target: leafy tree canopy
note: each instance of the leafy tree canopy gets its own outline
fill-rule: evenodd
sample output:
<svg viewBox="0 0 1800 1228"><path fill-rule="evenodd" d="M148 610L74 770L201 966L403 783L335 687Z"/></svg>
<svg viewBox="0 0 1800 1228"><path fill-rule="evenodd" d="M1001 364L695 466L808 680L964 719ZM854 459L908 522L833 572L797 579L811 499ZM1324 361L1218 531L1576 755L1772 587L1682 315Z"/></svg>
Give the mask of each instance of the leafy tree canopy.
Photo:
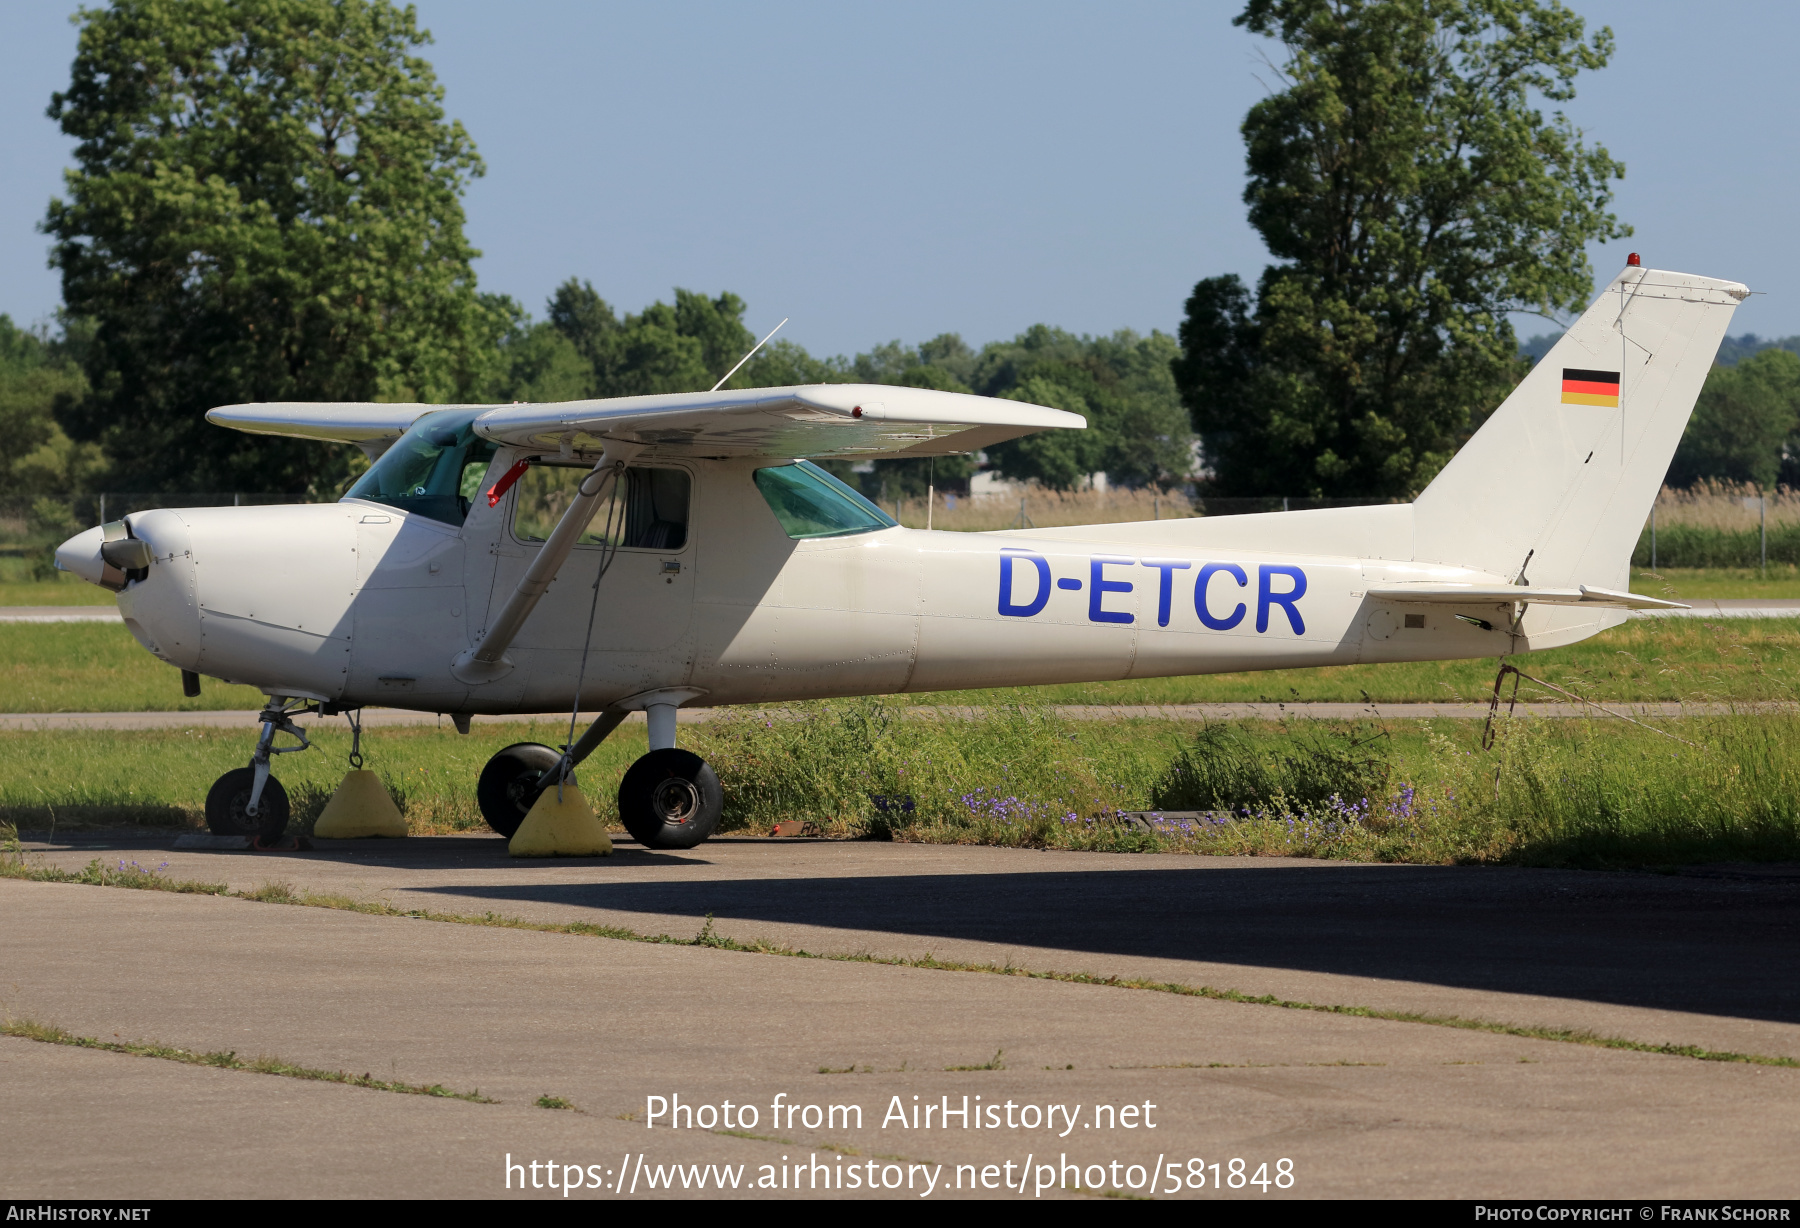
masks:
<svg viewBox="0 0 1800 1228"><path fill-rule="evenodd" d="M74 443L56 421L57 410L65 411L87 391L86 381L74 356L82 340L79 329L73 337L54 337L41 330L19 330L7 315L0 314L0 435L8 445L0 455L0 490L15 499L78 491L102 466L98 445Z"/></svg>
<svg viewBox="0 0 1800 1228"><path fill-rule="evenodd" d="M990 450L990 458L1003 475L1059 488L1077 486L1098 470L1120 483L1171 482L1185 477L1190 466L1191 436L1169 366L1177 351L1174 339L1158 332L1144 338L1127 330L1105 338L1079 337L1041 324L1014 339L974 350L958 334L944 334L913 347L894 340L851 358L816 358L796 343L778 340L765 347L729 380L729 387L773 387L813 383L858 382L909 386L1025 400L1081 413L1091 424L1085 432L1048 432ZM508 299L489 299L490 309L506 319L497 376L488 387L487 399L543 401L705 390L742 357L757 340L742 323L745 302L728 291L715 298L677 288L673 306L659 302L623 318L586 282L572 277L551 296L544 321L534 323ZM827 466L874 497L889 499L922 495L929 481L943 488L965 484L976 468L972 457L942 457L931 460L883 460L859 474L845 461Z"/></svg>
<svg viewBox="0 0 1800 1228"><path fill-rule="evenodd" d="M1585 39L1583 19L1551 0L1250 0L1235 24L1281 41L1281 88L1251 108L1242 127L1247 149L1249 217L1274 258L1252 293L1233 275L1203 279L1188 302L1175 375L1223 495L1408 496L1423 487L1524 370L1506 312L1556 313L1584 307L1593 282L1583 245L1631 233L1608 211L1612 183L1625 169L1602 148L1588 145L1560 111L1545 117L1536 103L1569 101L1578 71L1604 67L1613 48L1609 29Z"/></svg>
<svg viewBox="0 0 1800 1228"><path fill-rule="evenodd" d="M1126 329L1106 337L1080 337L1039 324L1010 342L985 346L976 368L977 391L1076 412L1088 421L1086 431L1046 431L998 446L989 452L1002 475L1021 480L1033 479L1058 490L1080 485L1093 472L1105 472L1111 481L1125 485L1168 484L1187 478L1191 465L1191 433L1170 368L1178 352L1174 338L1156 331L1145 337Z"/></svg>
<svg viewBox="0 0 1800 1228"><path fill-rule="evenodd" d="M1718 364L1728 366L1735 365L1744 359L1772 348L1800 354L1800 335L1783 338L1766 338L1748 332L1737 337L1724 337L1715 360Z"/></svg>
<svg viewBox="0 0 1800 1228"><path fill-rule="evenodd" d="M53 200L46 219L67 310L94 327L84 364L92 388L62 419L77 439L102 441L112 461L114 489L322 490L346 474L345 450L220 430L203 422L205 409L233 402L291 400L450 400L481 384L506 314L477 298L460 197L482 166L463 126L446 120L432 67L412 51L430 41L412 12L382 0L120 0L106 9L84 9L70 86L54 96L48 112L78 144L64 199Z"/></svg>
<svg viewBox="0 0 1800 1228"><path fill-rule="evenodd" d="M1732 366L1719 365L1712 368L1669 470L1668 482L1681 487L1705 478L1750 482L1769 490L1782 478L1793 484L1800 455L1800 355L1781 348L1766 348Z"/></svg>
<svg viewBox="0 0 1800 1228"><path fill-rule="evenodd" d="M1169 483L1185 479L1191 466L1191 433L1169 367L1178 350L1173 338L1157 332L1146 338L1127 330L1102 338L1080 336L1039 324L1009 341L991 343L976 352L958 334L944 334L913 348L892 341L841 365L831 378L931 388L1025 401L1079 413L1089 424L1085 432L1043 432L988 449L988 459L1002 476L1060 489L1074 488L1099 471L1120 484ZM882 461L862 483L866 492L909 496L923 492L928 468L922 461ZM965 458L939 458L934 472L939 485L965 482L975 467Z"/></svg>
<svg viewBox="0 0 1800 1228"><path fill-rule="evenodd" d="M658 301L635 315L620 317L589 283L572 278L558 288L547 305L547 320L534 324L506 301L511 312L500 348L502 356L495 399L547 401L707 390L746 354L756 340L742 322L745 302L728 291L713 299L678 287L673 306ZM738 372L728 386L746 387L744 371Z"/></svg>

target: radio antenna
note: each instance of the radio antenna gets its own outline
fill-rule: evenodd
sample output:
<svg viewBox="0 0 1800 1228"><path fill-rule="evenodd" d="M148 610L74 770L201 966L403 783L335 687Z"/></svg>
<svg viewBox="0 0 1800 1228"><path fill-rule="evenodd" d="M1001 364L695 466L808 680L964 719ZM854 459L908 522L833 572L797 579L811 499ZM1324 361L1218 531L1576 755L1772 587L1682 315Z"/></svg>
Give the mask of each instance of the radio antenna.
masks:
<svg viewBox="0 0 1800 1228"><path fill-rule="evenodd" d="M773 329L716 383L710 391L716 391L770 340L778 330L789 321L785 318Z"/></svg>

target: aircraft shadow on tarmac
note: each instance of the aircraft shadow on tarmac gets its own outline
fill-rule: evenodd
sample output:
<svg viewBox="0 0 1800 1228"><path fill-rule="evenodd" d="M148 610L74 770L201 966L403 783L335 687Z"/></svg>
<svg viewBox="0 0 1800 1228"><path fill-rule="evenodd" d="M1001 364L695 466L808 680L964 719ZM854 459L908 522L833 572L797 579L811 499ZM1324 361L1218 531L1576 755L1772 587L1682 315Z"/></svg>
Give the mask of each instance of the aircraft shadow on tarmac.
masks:
<svg viewBox="0 0 1800 1228"><path fill-rule="evenodd" d="M1788 1022L1800 1019L1800 884L1715 881L1662 875L1452 867L1245 867L1215 868L432 887L432 893L650 914L808 925L927 939L901 948L925 953L934 937L1130 957L1292 969ZM1084 972L1066 957L1031 964Z"/></svg>

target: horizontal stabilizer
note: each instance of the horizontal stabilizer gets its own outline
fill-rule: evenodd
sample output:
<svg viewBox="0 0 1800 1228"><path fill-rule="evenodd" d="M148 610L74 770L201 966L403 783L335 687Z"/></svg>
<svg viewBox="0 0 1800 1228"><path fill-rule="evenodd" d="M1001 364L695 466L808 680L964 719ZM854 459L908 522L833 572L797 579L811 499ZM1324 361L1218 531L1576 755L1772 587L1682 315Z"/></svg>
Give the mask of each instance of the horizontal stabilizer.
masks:
<svg viewBox="0 0 1800 1228"><path fill-rule="evenodd" d="M1373 587L1367 590L1367 596L1374 599L1404 603L1442 604L1476 604L1522 602L1557 605L1589 605L1629 609L1688 609L1685 604L1598 587L1553 588L1510 585L1485 585L1442 583L1417 583Z"/></svg>

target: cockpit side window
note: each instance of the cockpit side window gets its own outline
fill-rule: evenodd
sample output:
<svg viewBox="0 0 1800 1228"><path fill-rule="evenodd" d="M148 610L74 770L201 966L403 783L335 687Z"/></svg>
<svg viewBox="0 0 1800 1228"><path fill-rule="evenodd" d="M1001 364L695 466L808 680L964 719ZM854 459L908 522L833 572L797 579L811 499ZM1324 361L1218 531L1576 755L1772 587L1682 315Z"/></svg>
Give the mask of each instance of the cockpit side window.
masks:
<svg viewBox="0 0 1800 1228"><path fill-rule="evenodd" d="M437 411L423 416L360 477L344 497L379 502L447 524L460 526L468 515L496 449L494 444L473 434L472 423L485 409Z"/></svg>

